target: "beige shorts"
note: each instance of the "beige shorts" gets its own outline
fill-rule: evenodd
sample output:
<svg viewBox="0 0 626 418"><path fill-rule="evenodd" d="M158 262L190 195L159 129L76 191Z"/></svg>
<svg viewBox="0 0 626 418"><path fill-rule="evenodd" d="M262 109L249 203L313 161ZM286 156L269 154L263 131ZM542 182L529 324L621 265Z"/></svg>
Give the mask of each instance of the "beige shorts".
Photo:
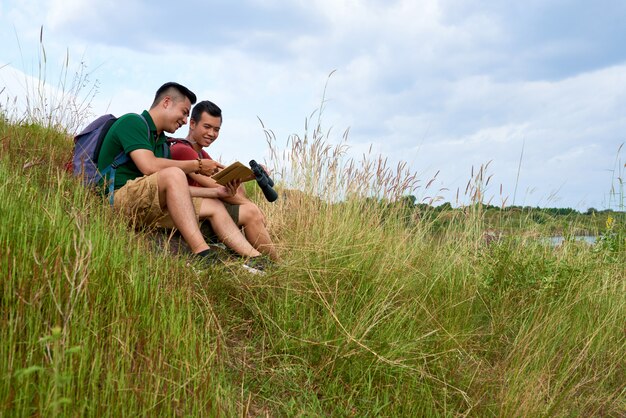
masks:
<svg viewBox="0 0 626 418"><path fill-rule="evenodd" d="M174 224L167 210L162 208L159 201L158 181L158 172L154 174L137 178L128 182L121 188L115 191L114 196L114 210L121 212L136 226L153 226L167 228L173 228ZM192 198L197 219L202 202L202 198Z"/></svg>

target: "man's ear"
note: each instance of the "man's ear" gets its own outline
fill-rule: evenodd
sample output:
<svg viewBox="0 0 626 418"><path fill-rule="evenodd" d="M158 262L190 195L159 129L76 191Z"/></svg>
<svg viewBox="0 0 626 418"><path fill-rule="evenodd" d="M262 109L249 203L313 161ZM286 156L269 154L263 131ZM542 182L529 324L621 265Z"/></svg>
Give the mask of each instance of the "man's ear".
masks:
<svg viewBox="0 0 626 418"><path fill-rule="evenodd" d="M189 129L191 130L195 129L196 125L196 121L190 117L189 120Z"/></svg>
<svg viewBox="0 0 626 418"><path fill-rule="evenodd" d="M167 109L172 102L172 98L170 96L166 96L162 99L161 104L164 109Z"/></svg>

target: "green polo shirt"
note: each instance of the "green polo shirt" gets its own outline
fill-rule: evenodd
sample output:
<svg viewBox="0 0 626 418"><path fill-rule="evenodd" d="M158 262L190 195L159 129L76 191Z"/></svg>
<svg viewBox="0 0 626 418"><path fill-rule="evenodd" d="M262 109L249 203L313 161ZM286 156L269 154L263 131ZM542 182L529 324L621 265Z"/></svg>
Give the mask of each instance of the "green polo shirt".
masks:
<svg viewBox="0 0 626 418"><path fill-rule="evenodd" d="M132 113L126 114L120 117L111 127L105 137L102 146L98 159L98 169L101 171L111 164L117 155L122 151L128 154L133 151L139 149L146 149L151 151L159 158L170 158L169 151L166 145L166 135L162 132L157 136L156 126L148 111L144 110L141 115L145 118L145 122L139 115ZM131 160L116 170L114 187L116 190L125 185L127 181L140 177L144 175L137 167L134 162ZM150 130L150 134L148 137L148 129L146 121Z"/></svg>

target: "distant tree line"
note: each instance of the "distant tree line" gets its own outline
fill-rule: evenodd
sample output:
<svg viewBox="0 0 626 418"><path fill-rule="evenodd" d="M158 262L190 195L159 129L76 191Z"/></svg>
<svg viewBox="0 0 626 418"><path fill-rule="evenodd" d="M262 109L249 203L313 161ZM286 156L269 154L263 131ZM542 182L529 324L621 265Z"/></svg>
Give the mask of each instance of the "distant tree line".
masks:
<svg viewBox="0 0 626 418"><path fill-rule="evenodd" d="M412 195L406 195L394 201L369 197L364 199L365 205L382 211L383 220L392 214L402 217L407 224L412 224L420 219L437 218L440 214L460 212L466 212L472 209L478 209L486 214L507 213L524 217L537 223L542 224L558 218L569 217L578 217L585 218L592 215L602 218L610 215L620 218L626 216L626 212L608 209L600 210L592 207L583 212L568 207L562 208L544 208L536 206L509 206L503 207L480 203L454 208L450 202L446 202L436 205L424 203L419 203L416 197Z"/></svg>

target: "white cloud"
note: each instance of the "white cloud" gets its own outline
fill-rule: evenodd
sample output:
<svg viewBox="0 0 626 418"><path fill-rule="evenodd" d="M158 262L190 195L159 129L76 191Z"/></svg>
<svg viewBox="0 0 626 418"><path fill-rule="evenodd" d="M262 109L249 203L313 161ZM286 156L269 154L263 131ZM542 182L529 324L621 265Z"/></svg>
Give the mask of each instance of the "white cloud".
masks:
<svg viewBox="0 0 626 418"><path fill-rule="evenodd" d="M69 24L80 19L88 22L92 25L98 25L100 21L99 16L106 14L107 4L114 5L114 2L101 2L94 0L87 2L79 0L50 0L47 4L46 18L45 21L47 26L54 30ZM104 13L101 12L104 7ZM44 7L44 4L39 5Z"/></svg>

